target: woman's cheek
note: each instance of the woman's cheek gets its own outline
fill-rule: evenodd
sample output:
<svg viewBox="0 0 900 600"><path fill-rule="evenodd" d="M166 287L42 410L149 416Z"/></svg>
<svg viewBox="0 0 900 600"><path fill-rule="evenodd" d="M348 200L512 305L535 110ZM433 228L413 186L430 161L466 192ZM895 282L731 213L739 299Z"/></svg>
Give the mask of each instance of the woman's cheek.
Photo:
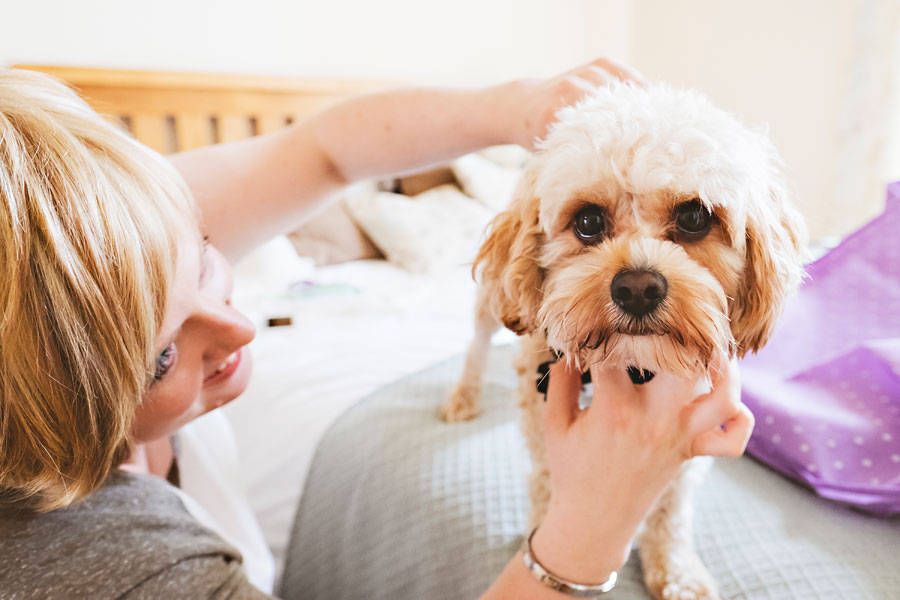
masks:
<svg viewBox="0 0 900 600"><path fill-rule="evenodd" d="M177 385L173 381L171 386L151 391L137 410L133 429L135 440L141 442L151 441L172 433L177 429L199 415L192 413L200 411L193 410L200 389L189 389L193 386Z"/></svg>

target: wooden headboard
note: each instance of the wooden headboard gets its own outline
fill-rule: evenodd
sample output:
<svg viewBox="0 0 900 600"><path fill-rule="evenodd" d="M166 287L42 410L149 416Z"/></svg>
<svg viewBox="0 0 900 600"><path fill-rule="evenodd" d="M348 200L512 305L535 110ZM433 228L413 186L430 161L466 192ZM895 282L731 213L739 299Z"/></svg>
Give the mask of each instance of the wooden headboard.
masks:
<svg viewBox="0 0 900 600"><path fill-rule="evenodd" d="M100 113L118 120L141 142L162 153L167 154L219 142L238 140L275 130L307 116L338 100L354 94L374 90L384 85L371 82L314 81L303 79L148 71L98 69L36 65L17 65L15 67L45 72L70 84Z"/></svg>

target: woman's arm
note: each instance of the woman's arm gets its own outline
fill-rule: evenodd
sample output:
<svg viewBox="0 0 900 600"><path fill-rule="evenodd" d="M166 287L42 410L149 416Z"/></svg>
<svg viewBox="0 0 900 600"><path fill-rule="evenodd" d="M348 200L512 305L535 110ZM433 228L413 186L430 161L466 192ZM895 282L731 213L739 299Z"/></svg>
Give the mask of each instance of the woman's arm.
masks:
<svg viewBox="0 0 900 600"><path fill-rule="evenodd" d="M670 481L677 475L684 461L697 455L738 456L743 453L753 426L753 416L740 401L740 381L736 362L720 362L712 391L698 396L697 384L662 372L645 385L632 384L624 369L592 370L593 394L591 407L579 411L580 374L562 363L552 366L545 421L545 435L551 482L551 501L545 518L534 536L532 546L535 557L547 570L571 582L587 585L601 584L624 564L638 528ZM528 572L519 552L481 600L519 599L558 600L567 597L542 585Z"/></svg>
<svg viewBox="0 0 900 600"><path fill-rule="evenodd" d="M172 161L186 179L195 196L203 216L204 227L216 245L232 260L270 237L294 229L322 209L346 185L365 178L411 172L490 145L516 143L530 148L536 138L543 137L559 108L578 101L591 86L602 85L614 78L640 79L634 71L606 59L600 59L548 80L521 80L476 90L416 89L390 91L352 98L284 130L242 141L206 147L172 156Z"/></svg>

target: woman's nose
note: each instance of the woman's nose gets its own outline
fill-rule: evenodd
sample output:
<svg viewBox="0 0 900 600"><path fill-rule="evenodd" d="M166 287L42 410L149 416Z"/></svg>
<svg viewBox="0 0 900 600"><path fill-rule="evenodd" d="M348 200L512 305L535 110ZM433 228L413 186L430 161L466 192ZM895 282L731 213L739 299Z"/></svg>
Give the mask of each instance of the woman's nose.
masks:
<svg viewBox="0 0 900 600"><path fill-rule="evenodd" d="M215 352L227 356L248 343L255 337L255 328L252 322L241 312L229 304L226 303L211 307L205 311L205 322L210 348L207 352Z"/></svg>

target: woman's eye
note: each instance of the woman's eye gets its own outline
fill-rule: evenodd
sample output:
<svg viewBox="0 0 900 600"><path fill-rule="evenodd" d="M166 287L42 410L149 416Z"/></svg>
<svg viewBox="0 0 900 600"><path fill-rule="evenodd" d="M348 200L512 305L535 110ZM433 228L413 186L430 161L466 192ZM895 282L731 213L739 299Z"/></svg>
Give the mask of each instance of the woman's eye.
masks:
<svg viewBox="0 0 900 600"><path fill-rule="evenodd" d="M601 242L606 226L603 208L594 205L590 205L581 209L575 214L574 221L574 229L576 236L582 243L589 244L595 244Z"/></svg>
<svg viewBox="0 0 900 600"><path fill-rule="evenodd" d="M154 375L154 382L160 381L166 374L174 364L177 353L177 348L173 342L162 351L157 357Z"/></svg>
<svg viewBox="0 0 900 600"><path fill-rule="evenodd" d="M687 236L691 239L698 239L704 236L709 232L712 220L712 216L709 211L699 200L695 199L677 206L675 212L675 221L678 232Z"/></svg>

